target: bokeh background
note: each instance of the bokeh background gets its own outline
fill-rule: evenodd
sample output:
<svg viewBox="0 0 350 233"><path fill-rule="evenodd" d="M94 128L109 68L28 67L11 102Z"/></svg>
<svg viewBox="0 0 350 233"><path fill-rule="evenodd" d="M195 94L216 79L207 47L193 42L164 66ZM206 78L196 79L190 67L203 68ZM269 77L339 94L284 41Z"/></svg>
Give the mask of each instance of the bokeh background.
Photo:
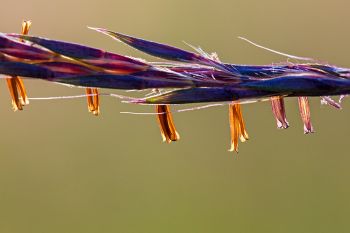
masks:
<svg viewBox="0 0 350 233"><path fill-rule="evenodd" d="M172 233L239 232L243 233L266 232L272 233L301 232L313 233L350 232L350 169L349 134L350 100L346 98L341 111L320 105L319 97L311 100L312 119L316 134L304 135L295 99L287 99L287 113L292 128L277 131L269 103L245 105L243 109L251 140L241 145L239 155L227 152L229 145L228 113L226 107L174 114L175 122L181 135L181 141L168 145L162 143L155 116L125 115L120 111L152 112L154 108L128 105L111 98L102 98L100 118L88 114L85 99L50 101L34 101L22 112L13 113L5 82L1 81L0 92L1 135L0 140L0 233L106 233L115 232L132 233L163 232ZM244 36L268 47L301 56L313 57L332 64L349 67L350 33L347 27L350 2L345 0L323 1L295 0L279 1L275 0L255 1L244 0L224 1L176 0L122 1L118 0L78 1L65 0L55 1L38 0L18 1L1 0L1 32L19 32L22 19L33 20L32 34L89 45L124 54L155 60L89 29L85 26L97 26L185 48L183 41L200 46L207 51L216 51L224 62L252 64L269 64L287 59L259 49L237 39L237 36ZM84 93L82 89L69 88L40 81L25 80L30 97L71 95Z"/></svg>

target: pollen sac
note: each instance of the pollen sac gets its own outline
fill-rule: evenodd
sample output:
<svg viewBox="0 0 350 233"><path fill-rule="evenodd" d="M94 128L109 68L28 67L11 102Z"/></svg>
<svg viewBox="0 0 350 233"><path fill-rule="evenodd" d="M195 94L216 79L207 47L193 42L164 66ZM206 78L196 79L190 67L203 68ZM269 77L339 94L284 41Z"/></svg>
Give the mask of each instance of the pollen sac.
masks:
<svg viewBox="0 0 350 233"><path fill-rule="evenodd" d="M306 134L313 133L314 131L313 127L311 122L310 113L309 101L307 97L298 97L299 110L301 117L302 120L304 124L304 133Z"/></svg>
<svg viewBox="0 0 350 233"><path fill-rule="evenodd" d="M158 122L160 127L162 137L164 142L170 143L170 142L179 140L181 138L180 137L175 127L169 105L156 105L156 109Z"/></svg>
<svg viewBox="0 0 350 233"><path fill-rule="evenodd" d="M27 35L29 33L29 29L31 25L32 24L30 20L26 20L22 22L22 29L21 33L24 35Z"/></svg>
<svg viewBox="0 0 350 233"><path fill-rule="evenodd" d="M25 88L24 87L23 82L20 78L16 77L12 77L6 79L9 91L12 99L12 104L14 112L15 111L19 110L23 110L23 106L28 104L29 102L27 97Z"/></svg>
<svg viewBox="0 0 350 233"><path fill-rule="evenodd" d="M97 88L86 88L87 101L88 105L88 109L93 115L98 116L100 112L99 99L99 93Z"/></svg>
<svg viewBox="0 0 350 233"><path fill-rule="evenodd" d="M285 129L289 127L289 124L286 118L285 106L284 101L282 97L271 97L271 104L273 113L275 117L277 123L277 127L280 128Z"/></svg>
<svg viewBox="0 0 350 233"><path fill-rule="evenodd" d="M23 82L19 77L15 76L14 77L6 78L8 87L12 100L12 106L14 111L21 110L23 110L23 106L29 104L29 100L28 100L25 87ZM22 24L22 34L24 35L28 34L30 26L31 26L31 21L23 21Z"/></svg>
<svg viewBox="0 0 350 233"><path fill-rule="evenodd" d="M243 118L240 104L230 104L229 107L229 121L230 125L231 141L231 147L228 151L234 151L238 152L238 139L240 139L242 143L249 139L249 137L247 133L245 128L245 124Z"/></svg>

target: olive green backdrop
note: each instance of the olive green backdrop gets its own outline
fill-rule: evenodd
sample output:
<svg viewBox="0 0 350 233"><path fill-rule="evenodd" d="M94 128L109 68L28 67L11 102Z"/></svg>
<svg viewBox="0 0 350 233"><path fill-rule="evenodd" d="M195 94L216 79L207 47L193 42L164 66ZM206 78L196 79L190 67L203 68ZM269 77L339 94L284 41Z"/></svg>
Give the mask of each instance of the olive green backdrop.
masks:
<svg viewBox="0 0 350 233"><path fill-rule="evenodd" d="M34 101L22 112L12 112L5 81L1 81L0 89L0 116L0 233L7 233L155 233L160 232L173 233L237 232L244 233L267 232L271 233L304 232L308 233L349 232L350 198L350 164L349 139L350 99L346 99L341 111L320 105L319 97L311 100L312 119L316 134L304 135L298 112L296 99L287 99L287 113L292 128L277 131L269 103L246 104L243 109L251 140L241 145L239 156L229 152L229 131L227 107L173 114L181 139L178 143L162 144L155 116L125 115L119 111L153 112L153 108L123 104L116 99L102 97L100 118L88 114L85 99L46 101ZM139 1L102 0L96 1L47 1L41 0L13 1L1 0L1 32L19 32L22 19L31 19L33 23L31 34L90 45L123 54L155 60L89 29L85 26L105 27L117 31L186 48L182 41L201 46L206 51L216 51L224 62L251 64L269 64L275 62L286 62L285 58L254 47L238 39L237 36L243 36L274 49L301 56L313 57L339 66L350 67L349 57L350 47L349 12L350 2L345 0L323 1L279 1L275 0L257 1L238 0L234 1L167 1L163 0ZM33 97L82 94L84 90L52 84L41 81L25 80L29 95Z"/></svg>

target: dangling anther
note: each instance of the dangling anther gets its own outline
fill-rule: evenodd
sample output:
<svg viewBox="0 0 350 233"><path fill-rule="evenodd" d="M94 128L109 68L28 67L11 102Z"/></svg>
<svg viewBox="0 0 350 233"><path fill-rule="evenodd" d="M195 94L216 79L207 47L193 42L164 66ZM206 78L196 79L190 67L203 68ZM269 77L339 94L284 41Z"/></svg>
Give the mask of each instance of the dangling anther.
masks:
<svg viewBox="0 0 350 233"><path fill-rule="evenodd" d="M244 120L243 118L240 104L236 103L229 105L229 121L230 125L231 141L231 147L228 151L234 151L238 152L238 139L240 139L242 143L243 142L249 139L249 137L246 131L245 126Z"/></svg>
<svg viewBox="0 0 350 233"><path fill-rule="evenodd" d="M281 129L287 129L289 126L286 116L285 106L283 97L279 96L275 96L277 97L271 97L271 101L272 111L276 120L277 124L277 127Z"/></svg>
<svg viewBox="0 0 350 233"><path fill-rule="evenodd" d="M169 143L173 141L176 141L180 139L180 137L175 127L172 115L170 110L170 106L168 105L156 105L156 109L158 122L160 127L161 133L163 140Z"/></svg>
<svg viewBox="0 0 350 233"><path fill-rule="evenodd" d="M99 93L97 88L86 88L86 92L87 98L88 108L89 112L93 113L93 115L98 116L100 112L99 101Z"/></svg>
<svg viewBox="0 0 350 233"><path fill-rule="evenodd" d="M311 121L310 113L310 109L308 97L298 97L299 110L302 120L304 124L304 134L306 134L313 133L314 131Z"/></svg>
<svg viewBox="0 0 350 233"><path fill-rule="evenodd" d="M19 77L15 76L14 77L6 78L7 83L10 94L12 99L12 104L14 112L15 111L19 110L23 110L23 106L29 104L29 103L23 81ZM29 31L29 29L31 25L31 21L23 21L22 24L22 33L23 35L27 35Z"/></svg>

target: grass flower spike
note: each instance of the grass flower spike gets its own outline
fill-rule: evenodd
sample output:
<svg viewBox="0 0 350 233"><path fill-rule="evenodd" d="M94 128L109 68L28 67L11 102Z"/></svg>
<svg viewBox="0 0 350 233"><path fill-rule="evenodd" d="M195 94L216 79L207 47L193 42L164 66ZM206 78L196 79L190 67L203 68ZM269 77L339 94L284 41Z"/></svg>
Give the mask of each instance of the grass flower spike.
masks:
<svg viewBox="0 0 350 233"><path fill-rule="evenodd" d="M8 77L7 82L13 102L14 109L22 110L24 105L29 103L21 77L71 85L78 87L84 87L89 111L97 116L100 112L100 95L119 97L123 102L133 104L152 105L155 109L156 115L163 140L168 143L179 140L179 135L175 127L172 113L179 112L174 106L194 103L203 105L192 109L198 109L216 105L227 105L229 109L229 122L231 138L231 146L230 151L238 151L238 142L249 140L241 109L243 104L270 100L273 114L278 128L288 129L289 125L284 102L286 98L297 97L305 134L314 132L311 120L309 97L320 97L322 103L340 109L343 98L350 94L350 69L326 64L320 64L309 58L295 56L269 49L243 38L241 38L257 47L303 62L273 65L242 65L222 62L215 53L211 54L205 52L200 48L191 47L196 51L192 52L171 46L134 37L102 28L91 28L133 48L162 60L161 62L150 62L78 44L27 35L31 23L27 21L23 23L22 34L10 33L0 33L0 73ZM116 89L129 92L122 96L116 94L100 93L100 88L107 89ZM131 90L151 91L140 98L129 96ZM335 101L331 96L340 96L339 102Z"/></svg>

